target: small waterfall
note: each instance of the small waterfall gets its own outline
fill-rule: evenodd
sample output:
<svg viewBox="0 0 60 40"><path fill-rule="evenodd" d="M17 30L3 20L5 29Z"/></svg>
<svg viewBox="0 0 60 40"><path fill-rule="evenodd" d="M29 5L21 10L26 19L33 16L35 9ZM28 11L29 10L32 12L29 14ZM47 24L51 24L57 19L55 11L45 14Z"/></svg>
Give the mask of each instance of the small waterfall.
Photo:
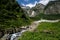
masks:
<svg viewBox="0 0 60 40"><path fill-rule="evenodd" d="M33 10L31 15L33 16L35 12Z"/></svg>
<svg viewBox="0 0 60 40"><path fill-rule="evenodd" d="M36 15L34 10L33 12L32 10L32 12L30 16L30 17L34 17Z"/></svg>

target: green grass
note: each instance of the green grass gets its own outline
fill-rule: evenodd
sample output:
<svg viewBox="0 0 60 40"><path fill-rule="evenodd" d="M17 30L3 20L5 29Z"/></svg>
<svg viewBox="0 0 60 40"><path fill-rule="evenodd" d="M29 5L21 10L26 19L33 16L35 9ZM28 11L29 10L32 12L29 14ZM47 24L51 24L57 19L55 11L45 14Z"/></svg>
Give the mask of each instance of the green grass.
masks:
<svg viewBox="0 0 60 40"><path fill-rule="evenodd" d="M60 22L56 22L58 23L40 23L40 24L34 32L27 32L23 33L21 37L20 36L19 40L60 40ZM43 30L48 30L46 31ZM48 31L48 32L47 33L47 31Z"/></svg>

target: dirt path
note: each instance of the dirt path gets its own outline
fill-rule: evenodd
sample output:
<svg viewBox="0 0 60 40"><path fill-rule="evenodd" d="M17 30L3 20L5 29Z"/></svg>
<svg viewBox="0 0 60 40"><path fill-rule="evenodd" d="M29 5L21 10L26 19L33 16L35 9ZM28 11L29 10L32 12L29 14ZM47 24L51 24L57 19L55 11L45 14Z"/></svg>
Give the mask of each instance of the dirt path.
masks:
<svg viewBox="0 0 60 40"><path fill-rule="evenodd" d="M29 24L29 28L26 30L30 31L34 31L41 22L50 22L54 23L55 22L59 22L59 20L41 20L37 21L34 21L30 26Z"/></svg>

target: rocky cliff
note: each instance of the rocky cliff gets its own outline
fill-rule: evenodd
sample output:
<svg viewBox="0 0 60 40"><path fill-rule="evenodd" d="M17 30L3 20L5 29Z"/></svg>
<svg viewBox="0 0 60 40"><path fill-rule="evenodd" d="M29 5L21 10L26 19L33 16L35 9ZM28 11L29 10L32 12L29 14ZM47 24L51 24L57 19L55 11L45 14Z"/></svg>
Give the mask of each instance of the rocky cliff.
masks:
<svg viewBox="0 0 60 40"><path fill-rule="evenodd" d="M33 17L40 14L40 13L43 13L43 14L60 14L60 1L50 1L47 5L43 5L44 4L38 3L38 4L36 4L36 6L32 8L26 7L26 9L25 9L30 17ZM33 11L35 12L33 13ZM32 15L32 13L34 14ZM35 15L33 16L33 15ZM28 8L28 9L27 9Z"/></svg>
<svg viewBox="0 0 60 40"><path fill-rule="evenodd" d="M37 3L39 4L35 4L37 5L31 9L33 10L37 13L42 13L44 9L45 5L44 5L40 3Z"/></svg>
<svg viewBox="0 0 60 40"><path fill-rule="evenodd" d="M60 2L58 1L52 1L48 3L46 7L47 7L45 11L44 10L44 14L60 14Z"/></svg>
<svg viewBox="0 0 60 40"><path fill-rule="evenodd" d="M36 4L36 6L32 8L31 8L27 6L28 7L21 6L21 8L24 8L22 9L28 13L26 14L30 16L28 17L34 17L40 13L42 13L44 9L45 5L44 5L40 3Z"/></svg>

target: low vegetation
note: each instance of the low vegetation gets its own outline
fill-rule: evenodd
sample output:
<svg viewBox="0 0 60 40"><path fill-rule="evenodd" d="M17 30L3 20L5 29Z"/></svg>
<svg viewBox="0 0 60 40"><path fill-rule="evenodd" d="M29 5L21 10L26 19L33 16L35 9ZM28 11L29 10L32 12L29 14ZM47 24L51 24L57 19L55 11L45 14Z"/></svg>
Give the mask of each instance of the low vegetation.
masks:
<svg viewBox="0 0 60 40"><path fill-rule="evenodd" d="M21 40L60 40L60 22L53 23L49 23L45 22L46 23L39 23L41 24L37 27L38 28L34 30L36 31L30 32L26 32L22 34L22 36L18 39Z"/></svg>
<svg viewBox="0 0 60 40"><path fill-rule="evenodd" d="M41 16L43 19L52 20L60 19L60 14L44 14Z"/></svg>
<svg viewBox="0 0 60 40"><path fill-rule="evenodd" d="M31 17L32 20L37 20L44 19L51 20L55 20L60 19L60 14L46 14L40 13L40 14L34 17Z"/></svg>

